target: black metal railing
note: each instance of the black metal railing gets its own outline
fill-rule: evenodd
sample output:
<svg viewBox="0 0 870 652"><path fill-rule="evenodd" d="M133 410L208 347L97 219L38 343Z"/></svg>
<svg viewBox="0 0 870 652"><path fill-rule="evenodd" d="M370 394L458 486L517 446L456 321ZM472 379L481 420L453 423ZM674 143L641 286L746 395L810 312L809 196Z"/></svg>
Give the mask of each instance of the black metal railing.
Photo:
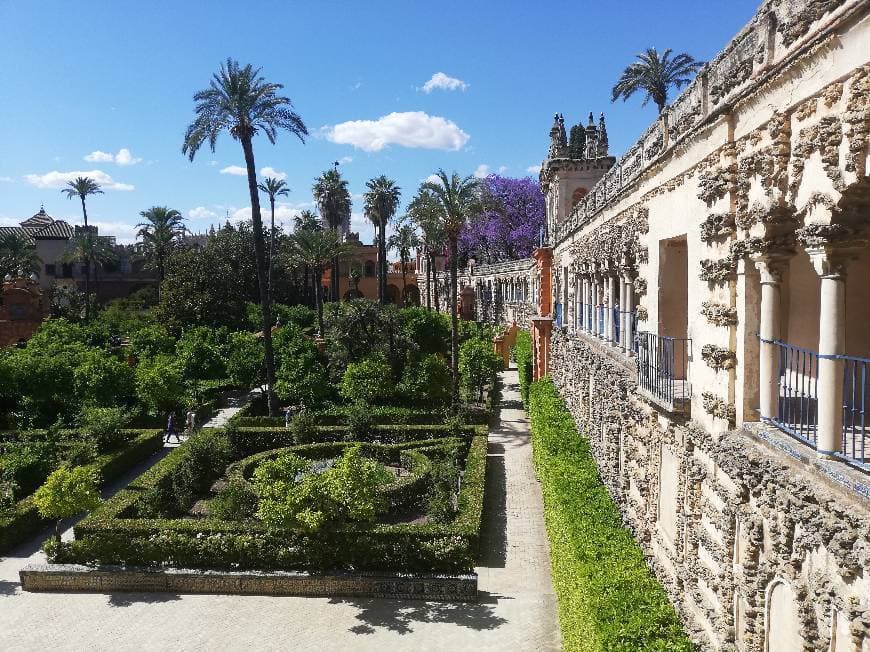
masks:
<svg viewBox="0 0 870 652"><path fill-rule="evenodd" d="M817 419L818 353L814 351L776 340L767 342L776 347L778 360L778 404L777 414L772 420L779 428L798 439L814 447L817 439Z"/></svg>
<svg viewBox="0 0 870 652"><path fill-rule="evenodd" d="M843 360L844 367L842 455L848 460L858 464L866 469L870 468L870 461L867 457L868 453L870 434L868 430L870 426L867 422L867 409L870 402L868 379L870 371L870 359L852 356L837 356Z"/></svg>
<svg viewBox="0 0 870 652"><path fill-rule="evenodd" d="M639 331L635 337L637 354L638 386L648 394L662 402L667 408L673 408L677 403L684 402L691 398L691 386L689 378L689 365L692 355L692 340L688 338L680 338Z"/></svg>

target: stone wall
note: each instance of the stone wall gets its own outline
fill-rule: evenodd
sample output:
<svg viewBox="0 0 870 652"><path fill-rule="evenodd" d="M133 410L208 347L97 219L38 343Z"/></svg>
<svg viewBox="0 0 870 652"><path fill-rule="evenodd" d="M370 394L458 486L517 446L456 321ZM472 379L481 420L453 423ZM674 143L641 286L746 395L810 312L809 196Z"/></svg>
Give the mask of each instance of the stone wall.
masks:
<svg viewBox="0 0 870 652"><path fill-rule="evenodd" d="M634 362L594 339L554 329L550 372L582 432L588 436L603 480L654 571L667 590L692 638L704 649L772 650L867 650L870 643L870 537L869 484L863 484L860 472L851 488L826 478L787 452L788 447L774 447L748 429L714 436L693 422L672 419L638 396Z"/></svg>

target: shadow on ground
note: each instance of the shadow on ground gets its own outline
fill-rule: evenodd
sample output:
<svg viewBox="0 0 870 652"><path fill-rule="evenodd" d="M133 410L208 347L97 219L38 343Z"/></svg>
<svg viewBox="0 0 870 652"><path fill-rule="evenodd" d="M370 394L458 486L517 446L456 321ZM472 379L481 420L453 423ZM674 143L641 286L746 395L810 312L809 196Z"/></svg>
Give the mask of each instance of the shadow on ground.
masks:
<svg viewBox="0 0 870 652"><path fill-rule="evenodd" d="M181 599L180 595L171 593L116 593L109 596L108 604L113 607L127 607L142 603L147 604L155 604L176 601Z"/></svg>
<svg viewBox="0 0 870 652"><path fill-rule="evenodd" d="M390 600L368 599L336 599L330 599L330 604L349 604L360 610L355 617L361 622L348 630L357 635L372 634L381 629L403 635L412 633L416 623L442 623L455 625L480 631L496 629L507 622L504 618L495 615L490 602L486 603L409 602Z"/></svg>
<svg viewBox="0 0 870 652"><path fill-rule="evenodd" d="M12 596L16 594L20 586L19 582L0 581L0 597Z"/></svg>
<svg viewBox="0 0 870 652"><path fill-rule="evenodd" d="M479 562L481 566L495 568L504 568L506 561L507 538L506 491L506 474L504 456L504 445L491 441L488 445L487 463L485 481L485 496L480 548Z"/></svg>

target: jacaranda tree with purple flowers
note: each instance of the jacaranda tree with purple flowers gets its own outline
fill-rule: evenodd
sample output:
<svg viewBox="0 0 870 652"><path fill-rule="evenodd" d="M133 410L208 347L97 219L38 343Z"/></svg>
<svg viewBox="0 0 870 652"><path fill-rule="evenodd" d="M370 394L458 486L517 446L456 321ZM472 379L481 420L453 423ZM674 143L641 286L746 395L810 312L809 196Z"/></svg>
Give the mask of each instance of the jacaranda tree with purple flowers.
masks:
<svg viewBox="0 0 870 652"><path fill-rule="evenodd" d="M467 222L460 235L459 244L460 258L464 261L472 257L479 263L491 263L528 257L538 242L540 231L545 221L545 201L538 181L531 178L510 178L492 174L482 180L484 211Z"/></svg>

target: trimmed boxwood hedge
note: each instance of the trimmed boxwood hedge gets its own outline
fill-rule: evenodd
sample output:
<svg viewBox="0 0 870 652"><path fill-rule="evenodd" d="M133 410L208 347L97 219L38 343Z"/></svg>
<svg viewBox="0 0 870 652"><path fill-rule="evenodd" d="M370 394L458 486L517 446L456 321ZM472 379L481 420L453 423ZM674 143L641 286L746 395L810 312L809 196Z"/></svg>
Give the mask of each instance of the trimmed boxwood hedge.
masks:
<svg viewBox="0 0 870 652"><path fill-rule="evenodd" d="M517 366L521 396L524 402L528 402L529 398L529 388L532 382L532 344L530 332L519 329L515 343L511 349L512 355Z"/></svg>
<svg viewBox="0 0 870 652"><path fill-rule="evenodd" d="M557 596L564 649L585 651L694 650L665 591L650 572L640 548L630 533L622 524L619 512L599 477L588 440L579 435L572 417L550 380L546 379L531 384L529 406L535 467L542 487L547 531L549 536L553 581Z"/></svg>
<svg viewBox="0 0 870 652"><path fill-rule="evenodd" d="M477 560L483 502L487 441L486 428L477 428L472 435L462 438L462 447L466 449L463 480L458 499L458 513L451 524L350 524L314 532L298 530L273 530L256 521L220 521L216 519L161 519L123 518L133 512L140 497L163 481L184 459L186 446L179 447L74 527L76 540L61 546L55 561L73 563L273 570L321 570L332 569L425 571L432 572L466 572L472 570ZM406 450L455 443L443 437L436 442L420 441L397 446ZM221 431L202 431L195 436L214 436Z"/></svg>
<svg viewBox="0 0 870 652"><path fill-rule="evenodd" d="M430 411L394 406L368 406L366 410L375 425L442 425L447 417L447 410ZM314 418L319 426L336 426L345 425L351 408L342 406L337 407L309 410L309 414ZM284 417L250 416L246 413L235 417L233 421L238 427L280 427L284 425ZM471 425L484 425L488 423L489 413L478 406L465 406L463 421Z"/></svg>
<svg viewBox="0 0 870 652"><path fill-rule="evenodd" d="M121 449L100 456L87 466L98 471L104 484L117 478L161 448L163 444L161 432L152 431L139 431L137 436ZM7 552L15 546L36 535L42 529L48 526L52 521L44 519L40 516L31 496L23 497L8 514L0 513L0 554Z"/></svg>

